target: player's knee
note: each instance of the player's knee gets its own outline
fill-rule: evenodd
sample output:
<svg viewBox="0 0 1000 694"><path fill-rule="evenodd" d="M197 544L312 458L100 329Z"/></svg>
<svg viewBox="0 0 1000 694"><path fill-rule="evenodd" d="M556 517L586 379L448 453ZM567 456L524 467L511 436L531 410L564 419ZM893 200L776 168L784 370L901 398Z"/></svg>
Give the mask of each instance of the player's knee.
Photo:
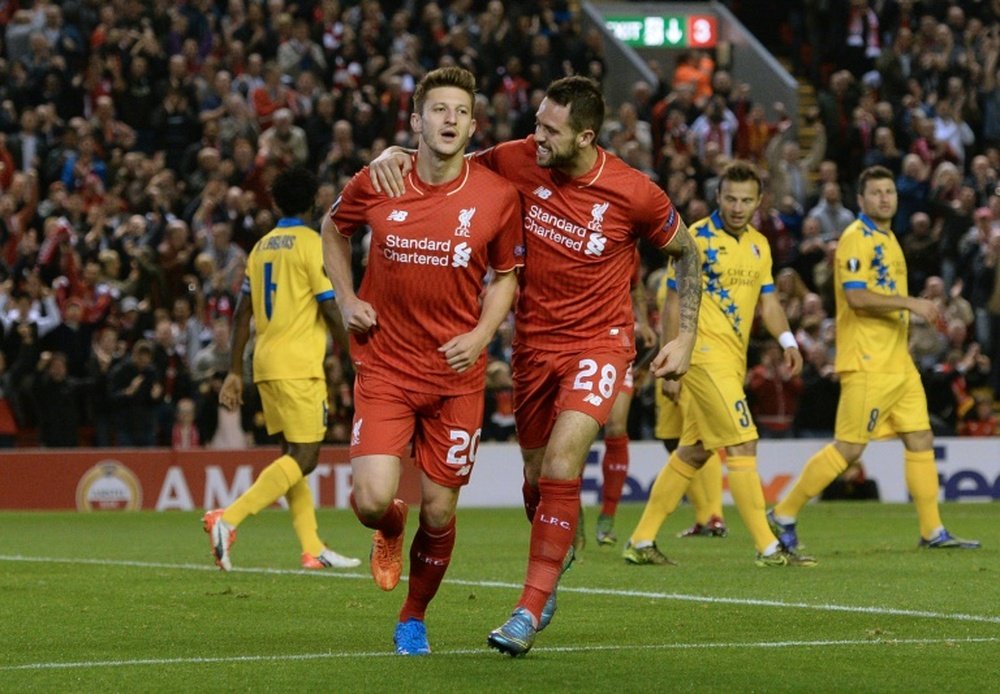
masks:
<svg viewBox="0 0 1000 694"><path fill-rule="evenodd" d="M455 515L455 507L441 504L432 504L427 506L422 506L420 516L422 525L429 528L442 528L446 526L451 522Z"/></svg>
<svg viewBox="0 0 1000 694"><path fill-rule="evenodd" d="M366 525L376 521L383 517L393 500L393 496L389 494L383 494L376 490L356 486L351 496L351 505L357 517Z"/></svg>
<svg viewBox="0 0 1000 694"><path fill-rule="evenodd" d="M300 468L304 476L310 474L315 468L317 464L320 444L316 443L303 444L299 443L293 443L289 445L289 454L296 462Z"/></svg>
<svg viewBox="0 0 1000 694"><path fill-rule="evenodd" d="M901 437L907 450L915 452L930 450L933 448L933 434L931 430L923 430L925 431L912 432L902 435Z"/></svg>

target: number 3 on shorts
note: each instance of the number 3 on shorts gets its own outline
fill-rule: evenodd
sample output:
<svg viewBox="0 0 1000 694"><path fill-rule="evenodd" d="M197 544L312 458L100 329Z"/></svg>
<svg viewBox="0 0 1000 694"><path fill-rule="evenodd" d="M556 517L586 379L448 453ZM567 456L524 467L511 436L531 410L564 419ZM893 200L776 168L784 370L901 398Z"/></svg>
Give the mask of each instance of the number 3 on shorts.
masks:
<svg viewBox="0 0 1000 694"><path fill-rule="evenodd" d="M602 401L609 398L613 395L617 376L617 369L611 364L606 363L600 368L594 359L580 359L578 366L579 370L574 381L573 389L591 392L585 399L599 406ZM600 378L597 383L595 392L593 377L597 374L600 369Z"/></svg>

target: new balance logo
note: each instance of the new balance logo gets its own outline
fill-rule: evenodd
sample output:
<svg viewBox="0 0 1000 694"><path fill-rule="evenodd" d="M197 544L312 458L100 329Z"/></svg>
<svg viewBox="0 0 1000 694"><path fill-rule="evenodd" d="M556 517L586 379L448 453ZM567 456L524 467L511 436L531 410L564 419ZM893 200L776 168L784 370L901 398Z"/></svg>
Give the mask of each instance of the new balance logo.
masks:
<svg viewBox="0 0 1000 694"><path fill-rule="evenodd" d="M463 242L456 246L453 254L451 266L455 268L461 268L468 267L472 254L472 250L467 243Z"/></svg>
<svg viewBox="0 0 1000 694"><path fill-rule="evenodd" d="M540 186L534 190L533 194L543 200L546 200L550 198L552 194L552 191L543 186Z"/></svg>
<svg viewBox="0 0 1000 694"><path fill-rule="evenodd" d="M408 211L404 210L392 210L387 217L387 221L402 222L406 220L408 215Z"/></svg>

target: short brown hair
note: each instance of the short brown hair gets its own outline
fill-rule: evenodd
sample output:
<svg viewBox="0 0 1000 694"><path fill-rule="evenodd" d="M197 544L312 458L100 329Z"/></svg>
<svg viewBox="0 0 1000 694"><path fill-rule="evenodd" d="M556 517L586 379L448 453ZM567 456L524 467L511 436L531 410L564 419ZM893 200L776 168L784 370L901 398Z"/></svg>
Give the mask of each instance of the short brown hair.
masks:
<svg viewBox="0 0 1000 694"><path fill-rule="evenodd" d="M857 190L859 194L863 194L865 190L866 185L869 180L874 180L889 179L895 183L895 178L892 172L887 168L880 165L876 165L864 169L859 176Z"/></svg>
<svg viewBox="0 0 1000 694"><path fill-rule="evenodd" d="M443 87L454 87L466 91L470 98L470 107L474 104L475 98L476 80L472 73L461 67L445 67L433 70L427 73L416 86L413 94L414 112L421 113L427 93L433 89Z"/></svg>
<svg viewBox="0 0 1000 694"><path fill-rule="evenodd" d="M736 183L751 181L755 181L758 187L758 195L763 191L763 185L761 176L756 167L744 160L734 160L725 167L722 173L720 181L720 189L722 181L728 181Z"/></svg>
<svg viewBox="0 0 1000 694"><path fill-rule="evenodd" d="M546 98L560 105L569 107L569 122L572 128L577 132L589 129L597 133L603 124L605 116L605 103L598 83L592 79L581 76L570 76L553 81L546 91Z"/></svg>

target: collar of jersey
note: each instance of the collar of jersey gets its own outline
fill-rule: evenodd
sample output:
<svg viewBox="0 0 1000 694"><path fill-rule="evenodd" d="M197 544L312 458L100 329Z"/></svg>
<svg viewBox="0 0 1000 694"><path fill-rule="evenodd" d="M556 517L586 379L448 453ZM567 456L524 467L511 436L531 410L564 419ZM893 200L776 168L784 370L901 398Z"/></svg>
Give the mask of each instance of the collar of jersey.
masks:
<svg viewBox="0 0 1000 694"><path fill-rule="evenodd" d="M723 235L728 237L738 242L740 242L745 232L737 234L732 234L726 229L719 209L717 209L712 212L709 219L716 230ZM749 223L746 227L749 228Z"/></svg>
<svg viewBox="0 0 1000 694"><path fill-rule="evenodd" d="M301 219L296 217L283 217L277 221L276 227L283 228L297 226L306 226Z"/></svg>
<svg viewBox="0 0 1000 694"><path fill-rule="evenodd" d="M449 196L458 192L463 189L469 178L471 169L468 159L463 160L463 170L455 179L439 185L432 185L420 179L416 172L416 159L415 155L413 159L414 165L407 177L413 190L421 195L436 194L443 194Z"/></svg>
<svg viewBox="0 0 1000 694"><path fill-rule="evenodd" d="M877 227L873 220L864 213L860 213L858 218L866 230L870 232L876 232L885 235L888 233L882 230Z"/></svg>

